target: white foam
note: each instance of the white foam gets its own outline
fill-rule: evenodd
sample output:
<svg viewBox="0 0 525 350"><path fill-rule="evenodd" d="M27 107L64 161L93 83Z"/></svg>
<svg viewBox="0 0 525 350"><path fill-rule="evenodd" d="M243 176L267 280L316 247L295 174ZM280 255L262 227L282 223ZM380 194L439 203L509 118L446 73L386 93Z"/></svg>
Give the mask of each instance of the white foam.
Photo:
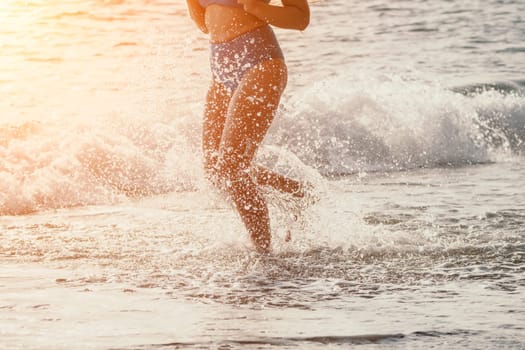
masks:
<svg viewBox="0 0 525 350"><path fill-rule="evenodd" d="M519 152L525 138L525 98L514 94L505 94L495 91L487 91L471 96L456 93L436 83L412 80L405 80L395 76L366 77L348 76L322 81L294 95L292 107L287 108L276 130L273 141L288 148L307 164L319 169L325 174L332 175L352 173L363 171L386 171L410 168L492 162L503 153Z"/></svg>
<svg viewBox="0 0 525 350"><path fill-rule="evenodd" d="M259 157L281 172L315 181L317 171L329 175L465 164L496 161L513 154L523 152L525 136L525 98L516 94L485 91L469 96L454 92L436 83L390 76L351 76L327 79L298 92L284 104L289 106L277 117ZM204 182L201 169L200 130L202 106L172 118L150 116L130 117L124 113L95 120L33 122L5 125L0 130L0 214L20 214L41 210L92 204L108 204L130 197L203 188Z"/></svg>

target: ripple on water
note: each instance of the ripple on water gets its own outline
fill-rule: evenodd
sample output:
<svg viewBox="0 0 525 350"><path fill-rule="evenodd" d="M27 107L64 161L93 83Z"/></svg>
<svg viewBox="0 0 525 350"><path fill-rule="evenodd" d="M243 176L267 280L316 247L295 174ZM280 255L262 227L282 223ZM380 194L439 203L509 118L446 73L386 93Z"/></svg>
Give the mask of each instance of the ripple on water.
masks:
<svg viewBox="0 0 525 350"><path fill-rule="evenodd" d="M484 281L489 289L514 292L525 283L522 277L525 267L525 249L524 245L478 246L434 249L427 251L401 251L335 247L295 248L279 251L269 256L261 256L237 246L222 247L210 246L207 240L187 232L171 235L159 235L136 232L108 232L97 237L91 236L74 238L69 235L60 235L62 228L58 224L54 235L31 235L6 242L6 235L2 236L2 255L21 261L38 261L61 267L83 267L76 278L60 280L61 284L78 287L117 282L128 284L135 288L162 288L170 297L256 307L288 307L307 310L315 307L319 302L343 300L349 297L375 298L380 295L421 288L430 284L438 284L449 281Z"/></svg>

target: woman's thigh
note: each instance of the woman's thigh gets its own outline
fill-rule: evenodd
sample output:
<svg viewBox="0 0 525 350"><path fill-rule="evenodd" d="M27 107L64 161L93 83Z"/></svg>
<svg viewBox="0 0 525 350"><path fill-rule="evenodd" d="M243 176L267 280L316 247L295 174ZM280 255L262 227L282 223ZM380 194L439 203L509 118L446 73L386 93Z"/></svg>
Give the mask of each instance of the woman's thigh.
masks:
<svg viewBox="0 0 525 350"><path fill-rule="evenodd" d="M281 95L286 85L287 79L287 72L285 62L279 58L262 62L256 67L246 72L238 87L231 98L226 115L220 143L220 156L225 157L234 157L237 166L244 168L249 166L271 123L278 107Z"/></svg>

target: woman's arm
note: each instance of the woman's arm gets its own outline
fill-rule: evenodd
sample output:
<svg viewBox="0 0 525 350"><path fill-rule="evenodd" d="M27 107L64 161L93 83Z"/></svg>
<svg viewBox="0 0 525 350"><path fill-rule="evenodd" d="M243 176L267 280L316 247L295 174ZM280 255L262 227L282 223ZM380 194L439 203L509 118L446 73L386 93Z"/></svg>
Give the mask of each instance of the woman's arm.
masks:
<svg viewBox="0 0 525 350"><path fill-rule="evenodd" d="M205 9L200 6L198 2L198 0L187 0L187 3L189 11L190 16L192 19L203 33L208 33L208 30L205 24Z"/></svg>
<svg viewBox="0 0 525 350"><path fill-rule="evenodd" d="M237 0L239 4L243 5L245 11L270 24L281 28L303 30L309 25L310 13L307 0L282 0L283 6L273 6L257 0Z"/></svg>

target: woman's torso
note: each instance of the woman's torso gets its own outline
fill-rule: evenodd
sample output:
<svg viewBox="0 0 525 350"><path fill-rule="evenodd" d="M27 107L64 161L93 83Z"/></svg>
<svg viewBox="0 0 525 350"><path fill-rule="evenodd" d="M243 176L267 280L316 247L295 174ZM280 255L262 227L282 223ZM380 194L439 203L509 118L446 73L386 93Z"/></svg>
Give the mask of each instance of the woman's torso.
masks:
<svg viewBox="0 0 525 350"><path fill-rule="evenodd" d="M244 11L242 7L221 5L217 4L211 4L206 7L205 19L205 23L208 30L209 31L210 41L215 43L228 41L240 35L266 24L265 22L250 14Z"/></svg>

